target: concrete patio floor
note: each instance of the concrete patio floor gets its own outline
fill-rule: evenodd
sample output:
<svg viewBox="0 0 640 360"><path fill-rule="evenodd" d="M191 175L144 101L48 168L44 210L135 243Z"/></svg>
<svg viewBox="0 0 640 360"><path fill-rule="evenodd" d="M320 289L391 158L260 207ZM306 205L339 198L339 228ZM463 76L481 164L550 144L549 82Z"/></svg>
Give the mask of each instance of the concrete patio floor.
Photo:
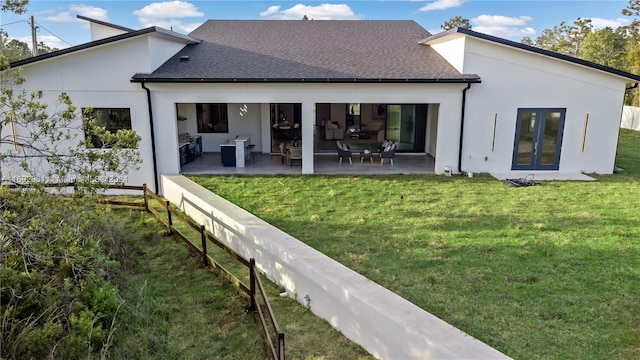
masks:
<svg viewBox="0 0 640 360"><path fill-rule="evenodd" d="M429 155L419 154L396 154L393 167L386 159L384 165L380 165L380 161L377 156L373 155L373 164L368 158L361 162L360 155L355 152L352 158L354 163L350 164L346 160L340 165L336 153L322 153L314 155L314 174L337 175L341 174L360 175L405 174L434 174L435 159ZM183 165L181 174L198 174L227 175L234 174L257 175L284 175L301 174L301 167L298 162L293 166L282 164L280 154L257 154L255 161L249 160L244 168L231 167L222 165L220 152L208 152L203 154L190 163ZM537 181L595 181L596 179L581 173L561 173L557 171L513 171L501 173L491 173L490 175L499 180L512 179L523 179Z"/></svg>
<svg viewBox="0 0 640 360"><path fill-rule="evenodd" d="M421 154L396 154L393 167L386 158L382 166L378 157L374 156L373 163L366 158L362 163L359 154L354 154L352 165L347 161L340 164L337 154L315 154L314 159L314 174L341 174L364 175L391 174L434 174L434 158L428 155ZM250 159L244 168L228 167L222 165L220 152L203 153L203 154L190 163L186 164L182 167L181 174L228 174L267 175L294 174L301 174L301 167L298 163L292 166L282 164L280 154L257 154L255 162Z"/></svg>
<svg viewBox="0 0 640 360"><path fill-rule="evenodd" d="M582 173L561 173L557 171L537 171L533 172L519 171L513 171L506 173L491 173L492 176L499 180L514 179L523 179L535 181L596 181L596 179Z"/></svg>

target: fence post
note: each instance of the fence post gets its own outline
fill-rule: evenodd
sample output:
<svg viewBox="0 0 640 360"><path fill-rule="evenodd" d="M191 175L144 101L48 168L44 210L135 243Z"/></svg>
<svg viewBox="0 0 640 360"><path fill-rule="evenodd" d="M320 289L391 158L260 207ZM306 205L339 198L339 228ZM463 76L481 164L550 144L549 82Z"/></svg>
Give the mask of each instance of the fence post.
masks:
<svg viewBox="0 0 640 360"><path fill-rule="evenodd" d="M203 260L203 264L206 268L208 266L207 251L207 247L205 230L205 226L201 224L200 228L201 240L202 246Z"/></svg>
<svg viewBox="0 0 640 360"><path fill-rule="evenodd" d="M168 216L169 229L172 234L173 232L173 227L171 210L170 205L170 201L167 200L166 203L167 212Z"/></svg>
<svg viewBox="0 0 640 360"><path fill-rule="evenodd" d="M250 265L249 269L250 273L250 306L249 310L251 311L255 311L256 309L256 289L255 268L255 260L254 258L250 258Z"/></svg>
<svg viewBox="0 0 640 360"><path fill-rule="evenodd" d="M284 333L280 331L279 333L278 331L278 352L279 360L285 360L285 352Z"/></svg>
<svg viewBox="0 0 640 360"><path fill-rule="evenodd" d="M145 211L148 212L149 212L149 208L148 201L147 192L148 190L146 182L144 185L143 183L143 193L144 199Z"/></svg>

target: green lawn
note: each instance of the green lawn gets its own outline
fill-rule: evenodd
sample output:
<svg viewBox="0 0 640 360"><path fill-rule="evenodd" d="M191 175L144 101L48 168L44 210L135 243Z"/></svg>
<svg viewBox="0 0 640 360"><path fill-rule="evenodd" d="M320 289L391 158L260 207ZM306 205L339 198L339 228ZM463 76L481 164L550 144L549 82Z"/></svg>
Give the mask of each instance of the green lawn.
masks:
<svg viewBox="0 0 640 360"><path fill-rule="evenodd" d="M510 187L491 177L480 175L473 178L405 175L375 176L237 176L193 177L196 181L342 263L388 288L444 320L512 357L520 359L640 359L640 133L622 129L616 165L625 171L598 177L596 182L544 182L539 186L520 188Z"/></svg>
<svg viewBox="0 0 640 360"><path fill-rule="evenodd" d="M249 298L214 269L202 267L202 257L193 252L176 236L167 235L166 230L153 216L124 208L113 208L112 212L128 229L128 241L122 243L119 271L113 280L120 290L123 302L116 321L113 343L108 352L111 359L270 359L257 316L244 311L249 304ZM286 358L311 360L346 359L373 359L359 346L349 341L325 321L313 315L310 310L301 306L293 299L279 297L280 289L263 277L263 282L280 326L285 333ZM214 246L209 246L209 254L248 285L248 269ZM200 235L176 220L175 225L198 245Z"/></svg>

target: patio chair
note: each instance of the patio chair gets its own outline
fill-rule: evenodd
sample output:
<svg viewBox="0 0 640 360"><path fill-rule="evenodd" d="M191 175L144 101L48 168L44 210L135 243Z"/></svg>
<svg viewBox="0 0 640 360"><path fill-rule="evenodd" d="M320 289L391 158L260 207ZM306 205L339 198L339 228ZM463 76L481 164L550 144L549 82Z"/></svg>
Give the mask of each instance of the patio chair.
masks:
<svg viewBox="0 0 640 360"><path fill-rule="evenodd" d="M337 150L339 158L339 164L341 164L343 159L348 159L351 165L352 163L352 152L349 146L345 144L340 143L340 141L336 141Z"/></svg>
<svg viewBox="0 0 640 360"><path fill-rule="evenodd" d="M302 149L299 147L289 148L289 160L290 166L294 166L293 165L294 160L300 162L300 166L302 166Z"/></svg>
<svg viewBox="0 0 640 360"><path fill-rule="evenodd" d="M396 148L396 144L392 142L392 143L388 145L383 149L381 149L380 154L381 165L385 164L384 163L384 159L389 159L392 166L394 165L393 158L395 154Z"/></svg>
<svg viewBox="0 0 640 360"><path fill-rule="evenodd" d="M292 126L287 124L288 125L279 125L278 128L278 135L280 139L291 139L292 135Z"/></svg>

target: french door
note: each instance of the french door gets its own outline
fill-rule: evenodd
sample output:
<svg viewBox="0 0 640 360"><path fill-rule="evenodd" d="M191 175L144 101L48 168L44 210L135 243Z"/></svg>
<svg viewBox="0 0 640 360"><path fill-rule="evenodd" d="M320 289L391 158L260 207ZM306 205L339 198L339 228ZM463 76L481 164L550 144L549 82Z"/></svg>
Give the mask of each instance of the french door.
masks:
<svg viewBox="0 0 640 360"><path fill-rule="evenodd" d="M519 108L518 114L514 145L512 165L512 170L559 170L559 165L566 108Z"/></svg>

